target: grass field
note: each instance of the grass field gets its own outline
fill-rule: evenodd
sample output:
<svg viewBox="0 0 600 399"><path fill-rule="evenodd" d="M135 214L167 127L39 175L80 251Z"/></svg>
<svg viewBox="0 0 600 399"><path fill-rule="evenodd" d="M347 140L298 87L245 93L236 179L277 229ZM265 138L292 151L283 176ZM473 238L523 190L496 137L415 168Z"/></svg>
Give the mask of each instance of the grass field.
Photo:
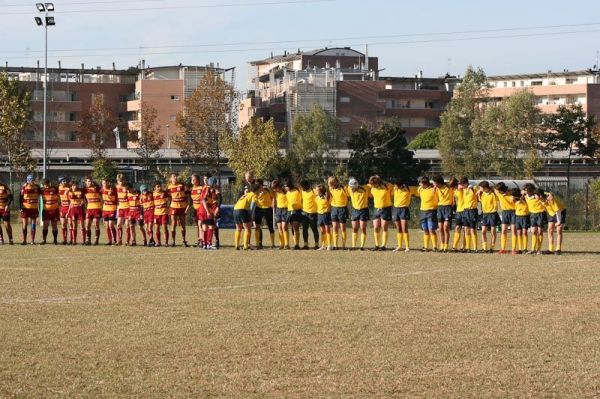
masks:
<svg viewBox="0 0 600 399"><path fill-rule="evenodd" d="M585 251L600 251L600 235L568 233L564 249L578 252L555 256L468 255L456 254L321 252L312 251L292 252L268 251L236 252L229 248L211 253L181 248L141 248L0 246L0 397L293 397L500 397L565 398L600 397L600 256ZM412 243L420 244L415 231Z"/></svg>

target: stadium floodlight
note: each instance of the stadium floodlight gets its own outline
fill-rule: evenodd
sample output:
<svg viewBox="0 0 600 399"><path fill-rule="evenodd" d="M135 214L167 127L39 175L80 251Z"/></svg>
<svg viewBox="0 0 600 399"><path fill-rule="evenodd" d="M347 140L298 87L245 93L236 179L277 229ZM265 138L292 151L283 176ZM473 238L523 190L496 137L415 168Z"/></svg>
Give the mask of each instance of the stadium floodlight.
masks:
<svg viewBox="0 0 600 399"><path fill-rule="evenodd" d="M44 19L46 19L46 25L49 26L55 26L55 18L52 16L48 16Z"/></svg>
<svg viewBox="0 0 600 399"><path fill-rule="evenodd" d="M53 12L54 10L54 4L52 3L45 3L45 7L49 12Z"/></svg>
<svg viewBox="0 0 600 399"><path fill-rule="evenodd" d="M38 17L34 17L35 21L37 25L38 26L42 26L43 24L42 18Z"/></svg>
<svg viewBox="0 0 600 399"><path fill-rule="evenodd" d="M43 3L36 3L36 6L39 12L44 12L46 11L46 7L45 6Z"/></svg>

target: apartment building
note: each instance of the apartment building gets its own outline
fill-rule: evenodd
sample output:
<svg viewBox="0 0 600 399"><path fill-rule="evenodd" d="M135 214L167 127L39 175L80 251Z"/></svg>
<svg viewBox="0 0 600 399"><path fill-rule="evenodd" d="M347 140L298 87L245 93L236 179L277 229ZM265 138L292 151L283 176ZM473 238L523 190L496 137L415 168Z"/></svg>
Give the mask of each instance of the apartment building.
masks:
<svg viewBox="0 0 600 399"><path fill-rule="evenodd" d="M555 113L560 105L569 105L580 104L587 113L600 116L600 71L596 69L571 71L539 73L492 76L488 77L490 87L487 95L489 99L498 101L515 93L520 90L529 90L535 95L538 106L543 113Z"/></svg>

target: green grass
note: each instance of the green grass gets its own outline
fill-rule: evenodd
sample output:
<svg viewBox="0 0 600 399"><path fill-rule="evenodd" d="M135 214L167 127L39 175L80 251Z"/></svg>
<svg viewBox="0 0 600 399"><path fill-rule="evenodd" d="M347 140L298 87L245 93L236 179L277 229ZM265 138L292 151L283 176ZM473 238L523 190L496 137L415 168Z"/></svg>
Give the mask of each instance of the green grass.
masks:
<svg viewBox="0 0 600 399"><path fill-rule="evenodd" d="M141 248L0 246L0 397L292 397L561 397L600 397L600 256L581 252L600 249L600 234L567 234L565 249L577 252L561 256L533 256L355 252L275 251L236 252L228 248L213 253L181 248ZM413 245L419 245L419 234L413 232ZM230 231L223 240L231 243Z"/></svg>

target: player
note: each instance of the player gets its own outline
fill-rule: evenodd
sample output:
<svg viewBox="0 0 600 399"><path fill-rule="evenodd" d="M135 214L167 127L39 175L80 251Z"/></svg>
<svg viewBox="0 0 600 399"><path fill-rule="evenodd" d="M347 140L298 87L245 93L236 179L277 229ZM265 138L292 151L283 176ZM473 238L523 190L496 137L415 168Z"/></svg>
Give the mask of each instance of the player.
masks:
<svg viewBox="0 0 600 399"><path fill-rule="evenodd" d="M456 178L452 178L449 183L454 189L454 198L455 208L454 217L455 225L452 252L466 252L469 248L466 241L468 234L466 226L464 222L464 202L462 192L458 190L458 181Z"/></svg>
<svg viewBox="0 0 600 399"><path fill-rule="evenodd" d="M338 241L340 235L341 237L341 248L346 250L347 234L347 229L349 196L348 192L346 187L342 186L337 178L331 175L328 180L329 192L331 196L331 212L333 236L332 241L332 247L334 250L338 249Z"/></svg>
<svg viewBox="0 0 600 399"><path fill-rule="evenodd" d="M514 198L505 183L499 182L493 189L501 209L500 217L501 227L501 245L499 254L503 254L507 253L508 230L511 229L511 249L514 254L517 250L516 219Z"/></svg>
<svg viewBox="0 0 600 399"><path fill-rule="evenodd" d="M143 246L147 246L147 238L146 233L144 227L144 219L142 211L141 196L140 190L133 188L128 188L128 200L129 204L128 213L128 217L129 223L131 227L131 246L137 246L136 233L136 226L140 226L139 227L143 240ZM129 246L129 241L127 243Z"/></svg>
<svg viewBox="0 0 600 399"><path fill-rule="evenodd" d="M67 239L70 231L69 220L67 213L69 209L69 203L68 194L70 190L70 183L66 177L58 177L59 184L58 188L60 200L60 219L62 236L63 240L62 244L67 246Z"/></svg>
<svg viewBox="0 0 600 399"><path fill-rule="evenodd" d="M392 220L392 208L393 204L392 199L393 186L391 184L383 182L379 176L376 175L369 178L369 192L374 202L375 213L373 218L374 236L375 244L374 251L385 251L388 239L388 228L389 224Z"/></svg>
<svg viewBox="0 0 600 399"><path fill-rule="evenodd" d="M212 244L214 232L216 227L216 222L220 215L220 207L222 199L220 191L218 189L218 180L211 176L208 180L206 185L208 189L202 201L201 207L199 210L200 214L199 217L202 223L203 239L203 249L208 250L215 250L220 248L216 245Z"/></svg>
<svg viewBox="0 0 600 399"><path fill-rule="evenodd" d="M183 244L184 248L189 246L186 240L186 223L185 219L189 206L188 197L189 193L184 184L178 182L178 178L177 174L173 173L170 176L170 180L167 189L170 198L169 213L171 217L171 228L172 226L171 235L171 246L176 247L176 228L179 226L181 230Z"/></svg>
<svg viewBox="0 0 600 399"><path fill-rule="evenodd" d="M459 196L459 200L463 202L463 224L465 225L466 247L469 252L476 253L478 252L477 226L478 218L478 198L477 193L474 188L470 184L468 178L463 176L459 181L458 190Z"/></svg>
<svg viewBox="0 0 600 399"><path fill-rule="evenodd" d="M530 214L531 238L531 248L528 254L541 254L541 248L543 241L543 231L546 221L546 208L543 202L545 198L543 190L537 191L533 184L529 183L525 185L523 190Z"/></svg>
<svg viewBox="0 0 600 399"><path fill-rule="evenodd" d="M86 218L85 225L87 238L85 242L87 246L92 245L92 234L91 229L93 224L95 233L94 246L99 245L100 233L100 220L102 217L102 199L101 188L89 176L85 178L85 186L84 190L86 201Z"/></svg>
<svg viewBox="0 0 600 399"><path fill-rule="evenodd" d="M192 203L192 207L194 211L193 219L194 219L196 225L197 235L197 247L203 247L202 236L202 228L199 210L201 209L204 198L208 189L207 178L205 177L204 185L201 183L198 175L194 173L191 177L190 199Z"/></svg>
<svg viewBox="0 0 600 399"><path fill-rule="evenodd" d="M499 217L497 212L498 208L497 197L495 193L491 188L489 182L483 180L479 185L478 197L481 204L482 214L482 251L485 253L494 253L497 237L497 233L496 229L499 223ZM491 241L488 247L487 234L489 230L491 233Z"/></svg>
<svg viewBox="0 0 600 399"><path fill-rule="evenodd" d="M439 225L440 250L447 253L449 249L450 233L455 204L455 195L454 197L455 188L446 183L444 179L440 174L433 179L438 198L438 202L437 217Z"/></svg>
<svg viewBox="0 0 600 399"><path fill-rule="evenodd" d="M164 245L168 246L169 242L168 219L168 205L169 195L162 187L161 183L156 183L152 194L154 202L154 223L156 227L156 232L155 236L156 242L156 246L159 247L162 245L161 240L161 233L164 238Z"/></svg>
<svg viewBox="0 0 600 399"><path fill-rule="evenodd" d="M319 184L316 189L317 193L315 200L317 205L318 220L318 224L321 231L321 246L318 250L325 250L332 251L331 238L331 230L332 226L331 213L331 198L324 184Z"/></svg>
<svg viewBox="0 0 600 399"><path fill-rule="evenodd" d="M393 188L394 205L394 219L397 230L397 247L393 252L398 252L403 250L403 242L404 244L404 252L409 252L410 250L409 230L408 223L410 220L410 206L412 198L417 192L415 187L408 186L402 178L397 179Z"/></svg>
<svg viewBox="0 0 600 399"><path fill-rule="evenodd" d="M234 221L236 226L235 235L235 249L239 251L242 247L245 251L250 249L250 242L252 222L250 212L252 203L255 199L259 186L254 184L249 188L251 189L244 190L244 194L240 197L239 197L234 206ZM243 248L240 244L240 242L242 235L243 230Z"/></svg>
<svg viewBox="0 0 600 399"><path fill-rule="evenodd" d="M54 245L58 245L58 221L60 220L59 199L59 193L58 188L52 185L49 179L45 179L43 182L43 187L41 191L43 210L42 214L43 226L42 235L43 239L41 244L46 246L49 226L52 225L53 243Z"/></svg>
<svg viewBox="0 0 600 399"><path fill-rule="evenodd" d="M14 245L11 222L10 221L10 206L14 198L12 193L9 187L3 183L0 182L0 244L4 244L4 238L1 224L4 224L4 228L6 232L9 245Z"/></svg>
<svg viewBox="0 0 600 399"><path fill-rule="evenodd" d="M84 210L85 196L84 192L78 185L76 181L72 181L68 195L69 203L69 208L67 214L69 219L70 233L70 245L77 245L77 228L81 222L82 231L82 236L83 240L82 245L85 245L86 235L86 231L84 223L85 221L85 214Z"/></svg>
<svg viewBox="0 0 600 399"><path fill-rule="evenodd" d="M358 249L362 251L365 249L367 235L366 231L368 222L370 218L369 211L368 199L370 195L370 189L369 185L360 185L355 178L350 178L348 184L348 192L350 197L352 208L352 249L354 250ZM360 229L360 247L357 247L357 243L359 231Z"/></svg>
<svg viewBox="0 0 600 399"><path fill-rule="evenodd" d="M270 188L264 187L264 183L263 179L256 179L256 182L259 186L252 217L255 230L255 241L258 249L263 249L262 228L263 219L264 220L269 231L270 237L271 248L275 249L274 230L274 217L273 213L274 205L274 194Z"/></svg>
<svg viewBox="0 0 600 399"><path fill-rule="evenodd" d="M100 192L102 197L102 217L106 225L107 237L108 237L107 246L116 245L117 241L117 232L115 224L117 220L117 216L118 196L116 188L113 185L108 179L102 179L102 187Z"/></svg>
<svg viewBox="0 0 600 399"><path fill-rule="evenodd" d="M513 250L512 254L521 254L527 252L528 244L528 230L530 226L530 215L527 203L521 191L517 188L510 190L515 206L515 221L517 240L517 250Z"/></svg>
<svg viewBox="0 0 600 399"><path fill-rule="evenodd" d="M438 227L437 211L438 205L438 194L436 188L427 177L422 177L419 182L419 187L417 190L417 195L420 199L420 223L423 234L423 245L422 252L429 252L429 242L431 241L433 251L437 252L437 238L436 231Z"/></svg>
<svg viewBox="0 0 600 399"><path fill-rule="evenodd" d="M33 175L28 175L26 184L21 189L20 203L21 207L20 217L22 225L22 231L23 239L21 245L27 245L27 227L30 222L31 224L31 244L34 245L35 243L36 227L37 219L39 215L39 206L40 188L34 181Z"/></svg>
<svg viewBox="0 0 600 399"><path fill-rule="evenodd" d="M565 204L559 197L552 193L546 193L546 208L548 216L548 236L549 246L548 253L551 254L562 255L563 230L567 219L567 212ZM556 231L556 242L554 235Z"/></svg>
<svg viewBox="0 0 600 399"><path fill-rule="evenodd" d="M123 174L117 174L117 183L116 187L118 203L117 212L117 245L123 245L123 227L125 227L126 235L126 242L129 242L130 240L131 231L128 216L129 203L128 200L128 194L126 186L126 182Z"/></svg>
<svg viewBox="0 0 600 399"><path fill-rule="evenodd" d="M300 244L300 229L303 219L302 208L303 210L303 200L302 193L295 187L290 179L286 179L284 182L284 189L286 193L287 202L288 204L287 223L291 228L292 232L293 250L300 250L299 242Z"/></svg>
<svg viewBox="0 0 600 399"><path fill-rule="evenodd" d="M312 230L314 242L314 249L319 249L319 239L318 216L316 200L316 195L307 179L300 182L300 190L302 197L302 229L304 248L305 250L309 249L308 239L309 235L309 228Z"/></svg>
<svg viewBox="0 0 600 399"><path fill-rule="evenodd" d="M141 185L140 189L141 191L141 196L140 200L142 205L143 219L145 229L149 247L154 247L156 243L154 239L154 210L155 208L153 194L148 189L148 185Z"/></svg>
<svg viewBox="0 0 600 399"><path fill-rule="evenodd" d="M274 219L276 226L277 224L279 239L279 250L290 249L289 244L289 234L287 222L288 214L288 202L286 194L278 180L273 180L271 184L271 188L275 198L275 215Z"/></svg>

